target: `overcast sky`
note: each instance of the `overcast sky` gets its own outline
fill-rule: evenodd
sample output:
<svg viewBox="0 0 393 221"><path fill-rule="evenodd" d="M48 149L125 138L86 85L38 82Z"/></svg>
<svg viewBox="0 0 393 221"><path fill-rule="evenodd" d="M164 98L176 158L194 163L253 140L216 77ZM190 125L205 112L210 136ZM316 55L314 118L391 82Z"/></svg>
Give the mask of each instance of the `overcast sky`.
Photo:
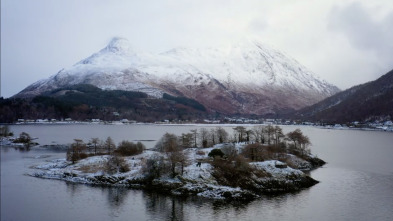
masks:
<svg viewBox="0 0 393 221"><path fill-rule="evenodd" d="M296 0L178 0L115 0L1 0L1 95L8 98L32 83L55 74L61 69L68 67L106 46L112 37L119 36L129 39L135 49L153 52L162 52L178 46L190 47L224 46L245 36L251 36L286 53L329 82L343 89L378 78L393 68L393 2L389 0Z"/></svg>

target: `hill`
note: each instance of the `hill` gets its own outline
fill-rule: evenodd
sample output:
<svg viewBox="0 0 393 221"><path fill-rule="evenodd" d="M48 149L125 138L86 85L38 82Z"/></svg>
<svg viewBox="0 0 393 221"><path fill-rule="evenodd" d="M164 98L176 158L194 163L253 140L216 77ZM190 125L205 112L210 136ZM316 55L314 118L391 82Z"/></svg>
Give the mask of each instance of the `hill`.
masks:
<svg viewBox="0 0 393 221"><path fill-rule="evenodd" d="M117 90L103 90L92 85L84 84L79 84L56 89L31 98L13 98L0 100L0 122L7 123L15 122L19 119L60 119L71 118L75 120L100 119L108 121L126 119L149 122L165 119L171 120L175 119L184 120L198 119L207 115L205 107L196 101L188 98L171 96L162 98L149 97L146 93L140 92Z"/></svg>
<svg viewBox="0 0 393 221"><path fill-rule="evenodd" d="M330 97L318 103L296 112L295 117L307 120L317 121L331 123L342 123L358 121L363 122L378 120L389 120L393 119L393 70L392 70L376 80L360 85L355 86Z"/></svg>

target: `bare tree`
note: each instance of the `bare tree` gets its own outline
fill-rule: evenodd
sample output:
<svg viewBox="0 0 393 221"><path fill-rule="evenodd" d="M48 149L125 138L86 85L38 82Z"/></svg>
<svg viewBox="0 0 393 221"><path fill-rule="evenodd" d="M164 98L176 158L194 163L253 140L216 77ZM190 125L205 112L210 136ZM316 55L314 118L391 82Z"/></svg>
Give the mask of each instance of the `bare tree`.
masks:
<svg viewBox="0 0 393 221"><path fill-rule="evenodd" d="M106 139L106 140L104 144L105 149L106 149L108 154L111 154L111 151L115 149L116 147L115 143L114 142L110 136Z"/></svg>
<svg viewBox="0 0 393 221"><path fill-rule="evenodd" d="M265 127L261 125L257 125L259 126L255 126L252 128L255 138L256 142L263 144L265 143L265 136L264 138Z"/></svg>
<svg viewBox="0 0 393 221"><path fill-rule="evenodd" d="M161 152L169 152L177 150L180 146L179 141L178 143L178 138L176 135L169 133L165 133L160 139L155 146L155 149Z"/></svg>
<svg viewBox="0 0 393 221"><path fill-rule="evenodd" d="M215 145L217 141L216 132L214 128L211 128L209 135L210 141L210 146L214 146Z"/></svg>
<svg viewBox="0 0 393 221"><path fill-rule="evenodd" d="M274 139L274 132L275 130L273 126L271 125L269 125L265 127L265 133L267 137L267 141L268 145L270 145L272 140Z"/></svg>
<svg viewBox="0 0 393 221"><path fill-rule="evenodd" d="M188 165L189 161L188 156L184 151L180 150L179 151L167 152L167 158L169 162L171 170L172 177L174 177L177 175L176 170L177 165L180 164L181 168L180 174L183 175L184 169L184 167Z"/></svg>
<svg viewBox="0 0 393 221"><path fill-rule="evenodd" d="M184 148L189 148L193 146L193 134L191 133L182 133L181 137L180 135L181 146Z"/></svg>
<svg viewBox="0 0 393 221"><path fill-rule="evenodd" d="M238 142L242 142L246 141L246 131L247 131L245 127L241 126L238 126L234 128L233 129L236 135L235 134L235 138L238 137Z"/></svg>
<svg viewBox="0 0 393 221"><path fill-rule="evenodd" d="M199 136L200 138L201 145L204 149L205 148L208 146L208 141L209 131L205 128L200 128Z"/></svg>
<svg viewBox="0 0 393 221"><path fill-rule="evenodd" d="M94 153L96 156L97 152L97 146L99 145L100 141L100 139L98 138L91 138L90 142L94 145Z"/></svg>
<svg viewBox="0 0 393 221"><path fill-rule="evenodd" d="M87 156L84 152L86 148L86 146L81 139L74 139L74 142L68 150L67 153L67 160L72 161L73 164L80 159L87 157Z"/></svg>
<svg viewBox="0 0 393 221"><path fill-rule="evenodd" d="M246 157L250 159L252 161L262 161L266 159L264 156L264 151L263 147L260 143L256 143L254 144L250 144L244 147L242 151L242 154Z"/></svg>
<svg viewBox="0 0 393 221"><path fill-rule="evenodd" d="M224 143L228 141L228 134L225 129L221 127L217 127L216 130L215 129L218 138L218 142L220 143Z"/></svg>
<svg viewBox="0 0 393 221"><path fill-rule="evenodd" d="M191 132L193 136L193 146L196 148L197 147L197 143L198 133L197 129L193 129L192 131L191 129Z"/></svg>
<svg viewBox="0 0 393 221"><path fill-rule="evenodd" d="M308 137L309 136L304 135L300 129L295 129L297 130L288 133L287 135L287 139L293 142L294 149L300 151L302 155L305 155L308 151L308 146L312 144L311 143Z"/></svg>
<svg viewBox="0 0 393 221"><path fill-rule="evenodd" d="M183 174L184 167L187 165L188 161L188 157L184 152L176 135L168 133L167 133L163 135L163 136L158 142L156 145L156 149L157 149L162 152L164 152L167 157L168 162L170 167L172 177L174 177L177 175L176 170L177 165L180 164L181 168L181 174Z"/></svg>
<svg viewBox="0 0 393 221"><path fill-rule="evenodd" d="M251 140L251 136L253 136L253 131L251 130L247 130L245 131L246 137L246 141L248 144Z"/></svg>
<svg viewBox="0 0 393 221"><path fill-rule="evenodd" d="M281 127L277 126L275 126L274 129L274 142L277 147L280 143L282 138L286 137L285 136L283 133L283 131Z"/></svg>

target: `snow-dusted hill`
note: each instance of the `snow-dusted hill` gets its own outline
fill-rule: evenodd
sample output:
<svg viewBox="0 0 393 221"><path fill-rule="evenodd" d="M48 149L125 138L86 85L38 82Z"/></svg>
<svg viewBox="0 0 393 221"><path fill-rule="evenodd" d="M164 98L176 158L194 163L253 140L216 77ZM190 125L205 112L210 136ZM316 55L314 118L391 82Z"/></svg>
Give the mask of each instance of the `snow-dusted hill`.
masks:
<svg viewBox="0 0 393 221"><path fill-rule="evenodd" d="M63 69L48 79L39 81L31 85L15 96L20 97L25 97L38 95L46 91L74 84L92 84L103 89L112 89L129 90L145 92L153 96L160 97L164 93L192 98L198 101L211 110L231 114L237 113L246 114L273 114L301 108L315 103L338 92L338 88L317 77L296 61L273 49L253 40L246 40L225 49L199 49L177 48L158 54L141 53L133 50L128 40L121 38L114 38L105 48L69 68Z"/></svg>

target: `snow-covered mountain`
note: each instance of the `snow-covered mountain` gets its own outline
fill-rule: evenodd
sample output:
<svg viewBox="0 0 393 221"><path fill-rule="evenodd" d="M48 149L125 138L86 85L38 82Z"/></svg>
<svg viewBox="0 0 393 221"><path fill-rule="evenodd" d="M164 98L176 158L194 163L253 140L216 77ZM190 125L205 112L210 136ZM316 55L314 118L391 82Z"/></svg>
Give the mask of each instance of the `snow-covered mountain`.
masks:
<svg viewBox="0 0 393 221"><path fill-rule="evenodd" d="M63 69L48 79L39 81L31 85L15 96L20 97L26 97L38 95L46 91L74 84L92 84L103 89L114 89L140 91L159 98L164 92L177 96L184 96L197 100L211 110L229 114L239 113L244 114L274 114L304 107L315 103L338 92L339 89L316 76L295 60L274 49L253 40L246 40L225 49L217 49L213 48L203 49L176 48L160 54L142 53L134 51L128 40L121 38L114 38L105 48L67 69Z"/></svg>

